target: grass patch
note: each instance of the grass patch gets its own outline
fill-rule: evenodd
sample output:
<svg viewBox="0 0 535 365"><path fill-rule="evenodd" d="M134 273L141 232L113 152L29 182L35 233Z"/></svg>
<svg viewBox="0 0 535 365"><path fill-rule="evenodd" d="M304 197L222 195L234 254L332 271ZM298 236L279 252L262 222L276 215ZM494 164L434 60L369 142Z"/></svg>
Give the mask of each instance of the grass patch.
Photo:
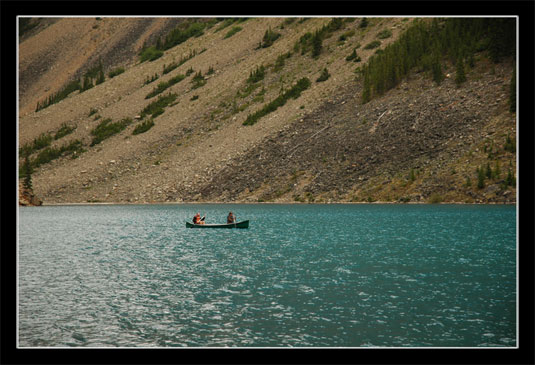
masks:
<svg viewBox="0 0 535 365"><path fill-rule="evenodd" d="M284 105L290 98L297 99L301 94L301 92L309 88L311 84L310 80L307 78L302 78L291 88L279 96L274 100L266 105L261 109L253 114L248 115L247 119L243 123L243 125L252 125L256 123L260 118L274 111L278 108Z"/></svg>

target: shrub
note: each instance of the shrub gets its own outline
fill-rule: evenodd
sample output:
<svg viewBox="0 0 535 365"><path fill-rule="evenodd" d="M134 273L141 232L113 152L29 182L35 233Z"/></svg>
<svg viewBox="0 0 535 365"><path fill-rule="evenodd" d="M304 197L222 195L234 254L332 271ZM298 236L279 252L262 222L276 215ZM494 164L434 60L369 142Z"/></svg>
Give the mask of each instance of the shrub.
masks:
<svg viewBox="0 0 535 365"><path fill-rule="evenodd" d="M263 65L259 66L261 67L256 66L258 67L253 71L251 71L248 79L247 80L248 83L255 83L260 81L264 79L265 73L265 69Z"/></svg>
<svg viewBox="0 0 535 365"><path fill-rule="evenodd" d="M360 55L359 57L356 52L356 48L355 48L352 53L348 56L346 57L346 61L350 61L359 62L361 61Z"/></svg>
<svg viewBox="0 0 535 365"><path fill-rule="evenodd" d="M381 42L377 40L375 40L371 42L364 47L364 49L373 49L379 47L381 44Z"/></svg>
<svg viewBox="0 0 535 365"><path fill-rule="evenodd" d="M125 72L125 70L123 67L119 67L109 72L108 76L110 77L108 78L112 78L116 76Z"/></svg>
<svg viewBox="0 0 535 365"><path fill-rule="evenodd" d="M150 115L154 118L164 112L164 108L176 100L178 94L171 94L171 93L165 96L159 96L158 99L150 103L142 110L140 114L142 119L145 115Z"/></svg>
<svg viewBox="0 0 535 365"><path fill-rule="evenodd" d="M230 38L232 36L243 29L239 26L235 26L229 30L223 38L226 39Z"/></svg>
<svg viewBox="0 0 535 365"><path fill-rule="evenodd" d="M154 122L152 118L151 118L137 125L134 129L132 133L134 135L140 134L145 132L147 131L154 126Z"/></svg>
<svg viewBox="0 0 535 365"><path fill-rule="evenodd" d="M434 194L431 194L428 200L429 203L433 204L437 204L442 202L443 200L442 196L437 193L432 193Z"/></svg>
<svg viewBox="0 0 535 365"><path fill-rule="evenodd" d="M384 39L388 38L392 36L392 32L390 30L386 29L377 34L377 37L380 39Z"/></svg>
<svg viewBox="0 0 535 365"><path fill-rule="evenodd" d="M324 68L321 74L317 80L315 81L318 82L322 82L327 80L330 76L329 72L328 72L327 68Z"/></svg>
<svg viewBox="0 0 535 365"><path fill-rule="evenodd" d="M145 81L144 80L144 85L150 84L151 83L159 78L159 75L158 74L154 74L152 77L148 76L147 77Z"/></svg>
<svg viewBox="0 0 535 365"><path fill-rule="evenodd" d="M91 135L93 135L93 139L90 145L91 146L98 144L104 140L120 132L133 122L131 118L125 118L118 122L112 123L112 118L106 118L101 122L91 131Z"/></svg>
<svg viewBox="0 0 535 365"><path fill-rule="evenodd" d="M160 82L157 86L157 87L153 89L150 93L146 95L145 99L148 99L157 95L161 93L170 87L185 79L186 75L178 75L165 82Z"/></svg>
<svg viewBox="0 0 535 365"><path fill-rule="evenodd" d="M265 33L261 43L260 42L260 47L262 48L266 48L271 46L280 36L280 34L271 30L271 28L269 28Z"/></svg>
<svg viewBox="0 0 535 365"><path fill-rule="evenodd" d="M163 56L163 52L162 50L158 50L155 46L152 46L142 50L140 54L140 62L151 61L151 62Z"/></svg>
<svg viewBox="0 0 535 365"><path fill-rule="evenodd" d="M343 42L354 35L355 33L355 31L353 30L351 30L344 33L339 37L339 41Z"/></svg>
<svg viewBox="0 0 535 365"><path fill-rule="evenodd" d="M37 103L36 112L43 109L64 99L73 92L81 89L80 80L75 80L70 82L61 90L58 93L50 95L45 101Z"/></svg>
<svg viewBox="0 0 535 365"><path fill-rule="evenodd" d="M200 70L198 73L196 73L192 79L192 83L193 83L192 89L196 89L205 85L206 83L206 81L204 77L201 72Z"/></svg>
<svg viewBox="0 0 535 365"><path fill-rule="evenodd" d="M291 53L289 52L285 53L287 54L282 54L277 57L273 70L275 72L279 71L284 67L286 59L291 57Z"/></svg>
<svg viewBox="0 0 535 365"><path fill-rule="evenodd" d="M300 96L301 92L309 88L311 84L309 78L302 78L290 89L285 92L274 100L266 105L261 109L253 114L248 115L247 119L243 123L243 125L252 125L256 123L260 118L274 111L278 108L282 106L286 103L288 99L292 98L296 99Z"/></svg>
<svg viewBox="0 0 535 365"><path fill-rule="evenodd" d="M73 132L76 128L77 127L73 127L69 126L65 123L63 123L60 128L56 133L54 137L55 140L57 140Z"/></svg>
<svg viewBox="0 0 535 365"><path fill-rule="evenodd" d="M165 41L162 47L164 51L175 46L184 42L190 38L194 37L198 37L204 34L204 30L207 24L200 22L193 22L188 25L185 29L180 29L184 26L180 26L171 31L166 37Z"/></svg>
<svg viewBox="0 0 535 365"><path fill-rule="evenodd" d="M64 155L68 155L73 154L84 152L83 146L82 142L78 140L73 140L70 144L60 147L61 148L48 147L39 153L36 158L32 162L32 167L36 168L43 164L47 163Z"/></svg>

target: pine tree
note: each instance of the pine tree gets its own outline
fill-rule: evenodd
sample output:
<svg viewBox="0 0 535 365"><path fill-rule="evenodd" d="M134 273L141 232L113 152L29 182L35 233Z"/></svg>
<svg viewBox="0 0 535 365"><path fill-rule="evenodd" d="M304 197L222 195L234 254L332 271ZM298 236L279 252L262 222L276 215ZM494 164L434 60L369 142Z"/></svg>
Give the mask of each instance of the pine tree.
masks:
<svg viewBox="0 0 535 365"><path fill-rule="evenodd" d="M465 74L463 58L461 57L459 57L457 61L456 74L456 76L455 81L457 85L458 86L464 82L466 81L466 74Z"/></svg>
<svg viewBox="0 0 535 365"><path fill-rule="evenodd" d="M477 171L478 177L478 181L477 185L478 189L480 189L484 188L485 184L484 182L485 178L485 173L483 169L484 168L478 168Z"/></svg>
<svg viewBox="0 0 535 365"><path fill-rule="evenodd" d="M24 176L23 185L25 189L30 190L32 189L32 181L31 179L32 169L29 156L29 152L26 152L24 158L24 162L21 169L21 174Z"/></svg>
<svg viewBox="0 0 535 365"><path fill-rule="evenodd" d="M320 54L322 49L322 36L319 31L316 31L312 40L313 48L312 56L315 58L319 57Z"/></svg>
<svg viewBox="0 0 535 365"><path fill-rule="evenodd" d="M101 69L99 72L98 76L96 80L96 85L103 83L105 80L105 78L103 70Z"/></svg>

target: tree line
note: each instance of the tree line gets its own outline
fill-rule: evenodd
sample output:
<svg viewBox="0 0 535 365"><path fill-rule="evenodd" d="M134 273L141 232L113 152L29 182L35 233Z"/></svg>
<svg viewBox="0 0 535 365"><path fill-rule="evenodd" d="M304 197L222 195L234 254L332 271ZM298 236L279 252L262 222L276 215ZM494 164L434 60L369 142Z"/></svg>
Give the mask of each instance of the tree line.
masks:
<svg viewBox="0 0 535 365"><path fill-rule="evenodd" d="M431 22L426 19L416 19L412 25L401 35L399 39L371 57L366 65L362 67L363 83L362 102L365 103L376 97L397 86L408 73L415 68L430 72L434 81L438 84L443 80L442 65L448 60L457 67L457 82L462 84L463 80L464 64L473 66L475 53L486 51L490 59L496 63L507 57L514 56L516 51L516 20L512 18L433 18Z"/></svg>

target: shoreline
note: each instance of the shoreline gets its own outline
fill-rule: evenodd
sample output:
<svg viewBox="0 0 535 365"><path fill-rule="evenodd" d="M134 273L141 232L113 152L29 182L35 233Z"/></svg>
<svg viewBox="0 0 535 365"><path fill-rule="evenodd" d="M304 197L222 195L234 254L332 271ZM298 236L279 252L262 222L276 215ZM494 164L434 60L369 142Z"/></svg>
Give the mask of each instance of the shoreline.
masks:
<svg viewBox="0 0 535 365"><path fill-rule="evenodd" d="M386 202L381 201L373 202L331 202L317 203L295 202L229 202L208 201L204 202L148 202L142 203L138 202L134 203L128 202L97 202L75 203L47 203L43 202L41 206L96 206L129 205L204 205L208 204L215 205L395 205L393 204L400 205L517 205L517 202L490 202L480 203L450 202L431 203L425 202L408 202L404 203L398 202Z"/></svg>

